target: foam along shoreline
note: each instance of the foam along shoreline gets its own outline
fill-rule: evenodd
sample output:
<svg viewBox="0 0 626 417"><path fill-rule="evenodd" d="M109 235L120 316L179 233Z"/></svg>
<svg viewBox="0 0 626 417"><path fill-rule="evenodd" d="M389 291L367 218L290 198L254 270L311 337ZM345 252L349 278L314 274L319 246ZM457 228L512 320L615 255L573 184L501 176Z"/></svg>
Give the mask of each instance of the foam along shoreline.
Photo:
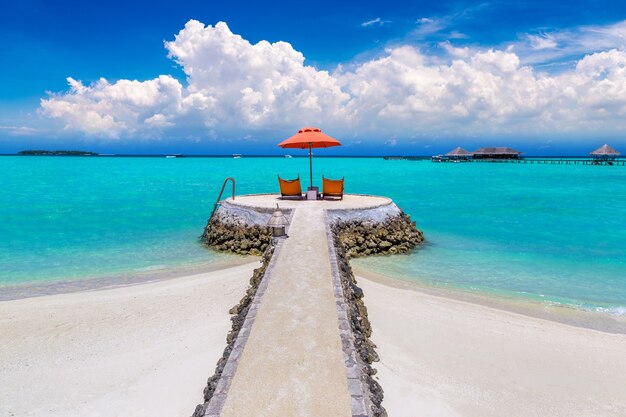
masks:
<svg viewBox="0 0 626 417"><path fill-rule="evenodd" d="M247 287L253 272L260 264L258 260L231 268L200 274L124 287L45 296L0 302L0 415L23 417L41 415L65 417L79 415L94 417L126 416L141 417L186 417L202 395L202 390L225 346L225 338L230 326L229 309L238 302Z"/></svg>
<svg viewBox="0 0 626 417"><path fill-rule="evenodd" d="M376 343L381 362L377 364L379 382L385 390L383 405L392 417L431 416L443 417L560 416L626 416L626 386L623 379L626 374L626 335L610 333L574 326L426 293L358 276L358 283L363 289L373 331L372 340Z"/></svg>
<svg viewBox="0 0 626 417"><path fill-rule="evenodd" d="M369 271L362 266L352 264L355 275L389 286L410 291L417 291L428 295L466 302L535 318L542 319L572 326L585 328L609 333L626 334L626 316L613 314L606 311L587 310L568 305L552 303L517 297L478 292L456 288L443 287L392 277Z"/></svg>

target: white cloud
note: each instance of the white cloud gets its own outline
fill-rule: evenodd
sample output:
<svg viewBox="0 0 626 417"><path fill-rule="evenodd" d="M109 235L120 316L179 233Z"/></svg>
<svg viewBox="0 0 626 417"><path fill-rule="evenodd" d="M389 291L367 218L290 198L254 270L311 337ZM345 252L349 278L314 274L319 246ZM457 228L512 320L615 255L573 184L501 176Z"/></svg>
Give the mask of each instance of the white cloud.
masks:
<svg viewBox="0 0 626 417"><path fill-rule="evenodd" d="M30 136L34 135L39 132L38 129L26 126L0 126L0 132L5 132L12 136Z"/></svg>
<svg viewBox="0 0 626 417"><path fill-rule="evenodd" d="M204 110L212 115L205 120L210 127L226 124L234 128L244 125L248 128L270 127L286 123L299 124L303 119L318 123L324 120L340 119L347 116L343 105L349 98L340 88L338 80L325 71L320 71L304 64L304 56L285 42L270 43L265 40L253 45L238 35L233 34L225 23L205 27L202 23L191 20L172 42L165 42L170 56L180 64L188 77L188 93L195 94L197 100L213 103Z"/></svg>
<svg viewBox="0 0 626 417"><path fill-rule="evenodd" d="M429 36L447 29L450 24L449 18L445 17L443 18L421 18L417 20L418 25L416 27L410 34L414 37L420 38Z"/></svg>
<svg viewBox="0 0 626 417"><path fill-rule="evenodd" d="M362 28L363 27L378 26L382 26L390 22L388 20L384 20L379 17L375 17L377 18L361 23Z"/></svg>
<svg viewBox="0 0 626 417"><path fill-rule="evenodd" d="M71 90L64 94L53 94L47 99L41 99L41 112L48 116L62 121L66 131L78 131L88 135L112 138L118 138L123 133L127 135L142 134L153 126L164 127L163 122L168 118L164 114L182 116L194 107L185 104L182 97L183 87L178 81L170 76L162 75L155 79L141 82L128 80L121 80L112 84L102 78L88 87L70 77L67 79Z"/></svg>
<svg viewBox="0 0 626 417"><path fill-rule="evenodd" d="M530 47L534 50L554 49L557 48L558 44L553 35L546 34L539 35L526 35L530 43Z"/></svg>
<svg viewBox="0 0 626 417"><path fill-rule="evenodd" d="M451 31L447 36L448 39L466 39L469 37L465 34L457 31Z"/></svg>
<svg viewBox="0 0 626 417"><path fill-rule="evenodd" d="M617 48L595 53L580 59L574 68L556 75L539 72L524 63L516 47L501 49L458 48L447 42L440 44L447 54L444 58L426 55L415 46L403 45L389 48L383 56L346 67L340 66L332 73L307 66L303 55L286 42L252 44L230 30L224 22L210 26L191 20L173 41L165 43L169 56L179 64L187 76L186 86L167 74L147 81L122 80L112 83L102 79L88 86L68 77L69 91L52 95L41 101L41 113L58 121L66 131L104 138L160 138L172 133L192 138L241 137L252 133L255 138L269 137L268 132L296 129L305 124L317 125L338 136L403 138L444 135L540 135L549 133L625 131L626 125L626 52ZM549 44L545 44L540 50L549 50ZM557 36L553 42L562 45Z"/></svg>
<svg viewBox="0 0 626 417"><path fill-rule="evenodd" d="M481 18L477 16L490 7L490 3L479 3L471 6L465 5L454 10L450 14L428 17L422 17L415 20L416 25L415 29L410 32L409 37L421 41L460 39L466 39L468 35L453 29L459 22L468 21L475 21Z"/></svg>
<svg viewBox="0 0 626 417"><path fill-rule="evenodd" d="M467 47L457 48L459 47L455 47L449 42L450 41L440 42L439 46L443 48L450 56L457 58L466 58L468 57L470 53L470 49Z"/></svg>
<svg viewBox="0 0 626 417"><path fill-rule="evenodd" d="M152 126L159 127L169 127L174 125L175 124L170 121L169 120L173 117L162 115L164 114L157 113L150 117L146 119L145 118L145 123Z"/></svg>
<svg viewBox="0 0 626 417"><path fill-rule="evenodd" d="M544 32L537 34L527 34L514 44L514 48L520 56L523 62L530 64L546 64L566 60L578 60L585 55L615 49L626 49L626 21L621 21L616 23L607 25L587 25Z"/></svg>

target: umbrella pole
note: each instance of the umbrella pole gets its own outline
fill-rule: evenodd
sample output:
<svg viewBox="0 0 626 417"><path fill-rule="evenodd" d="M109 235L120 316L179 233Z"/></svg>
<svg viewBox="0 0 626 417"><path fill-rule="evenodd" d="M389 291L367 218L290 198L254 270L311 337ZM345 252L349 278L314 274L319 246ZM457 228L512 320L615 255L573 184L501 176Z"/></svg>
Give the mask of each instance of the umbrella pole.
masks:
<svg viewBox="0 0 626 417"><path fill-rule="evenodd" d="M312 182L312 145L313 144L309 143L309 151L310 169L310 185L311 189L313 187Z"/></svg>

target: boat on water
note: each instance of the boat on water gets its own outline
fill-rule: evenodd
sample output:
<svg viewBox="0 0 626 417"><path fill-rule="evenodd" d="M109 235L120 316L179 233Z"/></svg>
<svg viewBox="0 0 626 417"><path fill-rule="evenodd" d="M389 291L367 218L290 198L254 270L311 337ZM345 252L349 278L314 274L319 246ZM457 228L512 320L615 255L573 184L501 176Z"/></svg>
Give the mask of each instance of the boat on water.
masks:
<svg viewBox="0 0 626 417"><path fill-rule="evenodd" d="M183 158L186 156L182 154L173 154L171 155L166 155L165 158Z"/></svg>
<svg viewBox="0 0 626 417"><path fill-rule="evenodd" d="M290 155L286 155L283 157L288 158L292 158L292 156Z"/></svg>
<svg viewBox="0 0 626 417"><path fill-rule="evenodd" d="M234 159L239 159L243 156L240 154L234 154L232 155Z"/></svg>

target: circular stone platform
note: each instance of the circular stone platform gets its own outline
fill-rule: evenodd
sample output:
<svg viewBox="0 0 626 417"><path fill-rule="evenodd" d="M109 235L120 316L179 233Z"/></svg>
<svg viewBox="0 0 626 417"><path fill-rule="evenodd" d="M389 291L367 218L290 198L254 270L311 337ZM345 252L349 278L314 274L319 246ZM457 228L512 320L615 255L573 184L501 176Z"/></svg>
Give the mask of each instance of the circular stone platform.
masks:
<svg viewBox="0 0 626 417"><path fill-rule="evenodd" d="M368 221L376 223L385 221L387 218L397 216L402 212L389 198L376 196L345 194L343 200L306 200L282 199L276 194L237 195L234 200L230 198L221 201L216 215L222 222L244 224L250 226L257 225L266 226L271 215L276 209L277 204L282 211L287 213L296 210L325 210L329 222L357 220Z"/></svg>
<svg viewBox="0 0 626 417"><path fill-rule="evenodd" d="M275 209L277 203L281 209L310 208L337 210L354 210L371 209L393 204L392 200L385 197L365 195L345 194L343 200L311 200L281 199L279 194L256 194L250 195L235 196L235 200L228 198L222 202L239 206L259 208Z"/></svg>

